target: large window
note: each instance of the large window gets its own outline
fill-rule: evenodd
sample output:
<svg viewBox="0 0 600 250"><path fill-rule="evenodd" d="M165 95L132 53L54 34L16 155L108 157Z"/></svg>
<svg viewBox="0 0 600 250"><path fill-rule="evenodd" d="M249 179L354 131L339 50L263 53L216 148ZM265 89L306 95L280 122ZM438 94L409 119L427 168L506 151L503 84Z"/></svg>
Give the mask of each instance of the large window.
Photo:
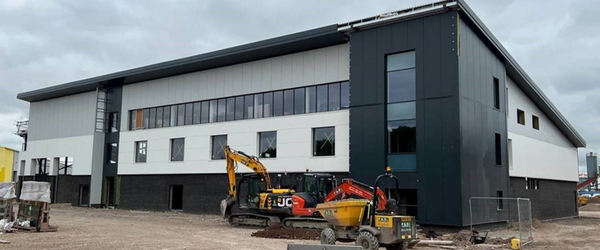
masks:
<svg viewBox="0 0 600 250"><path fill-rule="evenodd" d="M146 162L147 158L147 141L139 141L135 142L135 162L138 163L142 163Z"/></svg>
<svg viewBox="0 0 600 250"><path fill-rule="evenodd" d="M113 113L109 113L109 131L110 133L114 133L119 132L119 113L117 112L111 112Z"/></svg>
<svg viewBox="0 0 600 250"><path fill-rule="evenodd" d="M495 164L499 166L502 165L502 158L501 141L501 135L497 133L495 133Z"/></svg>
<svg viewBox="0 0 600 250"><path fill-rule="evenodd" d="M211 148L212 146L211 155L211 159L214 160L225 159L225 156L224 149L227 144L227 135L218 135L216 136L212 136L211 139Z"/></svg>
<svg viewBox="0 0 600 250"><path fill-rule="evenodd" d="M500 108L500 88L499 79L494 77L493 80L493 85L494 103L494 108L499 110Z"/></svg>
<svg viewBox="0 0 600 250"><path fill-rule="evenodd" d="M313 128L313 156L331 156L335 155L335 127L325 127L321 128Z"/></svg>
<svg viewBox="0 0 600 250"><path fill-rule="evenodd" d="M118 161L118 143L111 143L107 144L107 152L106 157L107 155L106 162L108 164L116 164Z"/></svg>
<svg viewBox="0 0 600 250"><path fill-rule="evenodd" d="M415 52L413 51L389 55L387 58L387 127L388 151L388 165L395 170L412 170L416 169L416 132L417 128L416 119L416 85ZM342 92L349 91L344 89L350 86L342 86ZM344 100L341 106L346 105Z"/></svg>
<svg viewBox="0 0 600 250"><path fill-rule="evenodd" d="M178 126L250 119L330 111L349 108L350 102L350 82L339 82L327 84L276 91L229 97L217 99L177 104L133 110L129 111L129 130L135 130ZM111 113L109 117L111 126L110 131L119 131L112 124L118 125L118 118Z"/></svg>
<svg viewBox="0 0 600 250"><path fill-rule="evenodd" d="M184 156L185 140L184 138L174 138L176 139L171 139L171 161L182 161L184 160Z"/></svg>
<svg viewBox="0 0 600 250"><path fill-rule="evenodd" d="M277 134L276 130L271 132L260 132L259 135L259 156L262 158L275 158L276 156L277 144Z"/></svg>

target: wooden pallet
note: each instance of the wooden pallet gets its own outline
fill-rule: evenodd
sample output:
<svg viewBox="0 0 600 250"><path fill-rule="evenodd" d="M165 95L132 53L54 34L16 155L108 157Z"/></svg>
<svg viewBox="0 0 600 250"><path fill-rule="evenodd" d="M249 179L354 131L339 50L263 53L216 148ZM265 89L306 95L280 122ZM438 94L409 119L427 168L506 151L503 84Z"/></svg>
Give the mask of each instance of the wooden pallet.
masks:
<svg viewBox="0 0 600 250"><path fill-rule="evenodd" d="M19 206L19 211L16 218L20 221L30 221L31 226L27 228L17 225L14 226L14 228L22 230L34 231L41 232L53 232L57 231L58 227L54 227L49 225L50 217L49 213L50 209L47 202L43 202L22 200Z"/></svg>

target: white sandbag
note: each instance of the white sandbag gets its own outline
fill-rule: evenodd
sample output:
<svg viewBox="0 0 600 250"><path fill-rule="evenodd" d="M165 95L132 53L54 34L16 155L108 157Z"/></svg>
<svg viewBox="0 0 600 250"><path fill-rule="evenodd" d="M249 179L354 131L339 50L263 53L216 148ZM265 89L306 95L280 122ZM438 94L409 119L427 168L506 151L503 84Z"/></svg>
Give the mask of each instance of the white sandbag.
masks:
<svg viewBox="0 0 600 250"><path fill-rule="evenodd" d="M35 201L44 202L51 203L50 193L51 195L50 186L50 182L46 182L24 181L23 184L21 193L20 200Z"/></svg>
<svg viewBox="0 0 600 250"><path fill-rule="evenodd" d="M6 200L16 198L15 185L15 183L13 182L0 182L0 200Z"/></svg>

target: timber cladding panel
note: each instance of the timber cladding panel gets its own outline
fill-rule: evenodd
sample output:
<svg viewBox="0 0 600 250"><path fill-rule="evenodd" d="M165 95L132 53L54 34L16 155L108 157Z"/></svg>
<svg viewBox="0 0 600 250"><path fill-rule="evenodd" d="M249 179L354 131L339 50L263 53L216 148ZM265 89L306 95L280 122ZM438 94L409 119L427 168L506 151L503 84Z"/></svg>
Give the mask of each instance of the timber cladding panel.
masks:
<svg viewBox="0 0 600 250"><path fill-rule="evenodd" d="M400 180L400 189L417 189L418 211L419 224L430 224L454 226L462 226L461 197L460 138L458 88L457 12L450 12L354 32L350 39L350 73L351 95L350 122L350 176L364 182L372 185L376 177L383 172L387 163L386 104L386 55L414 50L416 54L416 143L417 171L395 172Z"/></svg>

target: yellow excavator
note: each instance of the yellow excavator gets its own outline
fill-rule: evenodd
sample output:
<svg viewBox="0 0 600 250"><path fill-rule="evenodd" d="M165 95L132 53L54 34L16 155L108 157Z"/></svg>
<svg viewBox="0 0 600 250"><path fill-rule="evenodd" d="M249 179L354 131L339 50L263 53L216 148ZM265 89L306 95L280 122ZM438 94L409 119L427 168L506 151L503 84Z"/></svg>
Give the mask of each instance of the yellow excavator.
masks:
<svg viewBox="0 0 600 250"><path fill-rule="evenodd" d="M265 167L256 156L251 156L239 151L232 150L229 146L225 146L224 151L227 164L227 170L229 185L228 194L226 199L222 200L220 206L222 216L227 219L232 226L258 226L263 227L280 223L283 218L291 216L292 195L296 192L292 189L277 189L272 187L269 175ZM239 182L236 178L236 172L237 162L251 169L253 173L243 174Z"/></svg>

